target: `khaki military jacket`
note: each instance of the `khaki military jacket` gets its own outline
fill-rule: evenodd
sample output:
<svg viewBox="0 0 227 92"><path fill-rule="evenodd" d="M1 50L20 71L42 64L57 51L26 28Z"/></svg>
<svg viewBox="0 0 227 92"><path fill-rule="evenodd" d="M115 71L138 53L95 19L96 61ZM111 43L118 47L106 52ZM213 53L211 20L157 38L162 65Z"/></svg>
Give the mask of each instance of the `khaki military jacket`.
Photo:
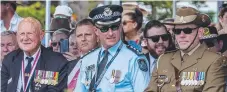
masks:
<svg viewBox="0 0 227 92"><path fill-rule="evenodd" d="M147 92L224 92L225 88L226 66L226 57L222 56L219 54L209 51L206 46L203 44L198 47L195 52L182 62L181 54L179 50L172 52L166 53L160 56L160 57L157 64L156 70L153 71L152 75L151 80L148 87L144 90Z"/></svg>

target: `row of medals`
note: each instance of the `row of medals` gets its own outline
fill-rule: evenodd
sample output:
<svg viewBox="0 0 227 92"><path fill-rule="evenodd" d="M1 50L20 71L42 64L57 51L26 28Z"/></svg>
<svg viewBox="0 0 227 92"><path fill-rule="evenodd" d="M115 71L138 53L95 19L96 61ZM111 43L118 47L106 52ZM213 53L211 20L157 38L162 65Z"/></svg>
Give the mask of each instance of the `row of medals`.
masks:
<svg viewBox="0 0 227 92"><path fill-rule="evenodd" d="M34 82L36 83L50 85L54 85L58 84L58 78L59 72L46 71L40 70L36 70L35 73L35 77Z"/></svg>
<svg viewBox="0 0 227 92"><path fill-rule="evenodd" d="M181 78L182 78L181 83L181 85L186 86L200 86L204 84L205 78L205 72L183 72Z"/></svg>

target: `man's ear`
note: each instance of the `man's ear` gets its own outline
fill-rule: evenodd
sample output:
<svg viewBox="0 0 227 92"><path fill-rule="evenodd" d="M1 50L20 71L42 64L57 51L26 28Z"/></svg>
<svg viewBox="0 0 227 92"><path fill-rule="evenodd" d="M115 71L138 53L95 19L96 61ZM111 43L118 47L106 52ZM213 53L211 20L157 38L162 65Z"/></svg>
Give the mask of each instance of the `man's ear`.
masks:
<svg viewBox="0 0 227 92"><path fill-rule="evenodd" d="M40 30L40 39L41 41L44 37L45 33L43 30Z"/></svg>
<svg viewBox="0 0 227 92"><path fill-rule="evenodd" d="M138 24L136 22L133 24L133 27L135 30Z"/></svg>
<svg viewBox="0 0 227 92"><path fill-rule="evenodd" d="M199 38L203 37L204 29L205 28L201 27L198 29L198 34Z"/></svg>
<svg viewBox="0 0 227 92"><path fill-rule="evenodd" d="M97 37L99 34L99 29L96 27L94 27L94 30Z"/></svg>
<svg viewBox="0 0 227 92"><path fill-rule="evenodd" d="M220 51L223 47L223 41L221 39L220 41L218 41Z"/></svg>

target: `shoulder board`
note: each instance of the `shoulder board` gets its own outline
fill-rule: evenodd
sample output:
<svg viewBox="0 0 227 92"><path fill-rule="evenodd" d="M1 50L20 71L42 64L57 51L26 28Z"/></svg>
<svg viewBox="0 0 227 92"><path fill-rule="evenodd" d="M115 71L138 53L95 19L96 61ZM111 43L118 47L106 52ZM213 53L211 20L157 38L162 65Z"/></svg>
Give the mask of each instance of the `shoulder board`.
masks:
<svg viewBox="0 0 227 92"><path fill-rule="evenodd" d="M127 48L133 52L138 55L141 55L144 54L137 49L130 45L126 45Z"/></svg>
<svg viewBox="0 0 227 92"><path fill-rule="evenodd" d="M97 47L89 51L83 55L80 56L80 59L86 56L92 52L98 49L99 48L101 47Z"/></svg>
<svg viewBox="0 0 227 92"><path fill-rule="evenodd" d="M164 55L165 54L175 52L179 50L180 49L176 49L177 50L165 51Z"/></svg>

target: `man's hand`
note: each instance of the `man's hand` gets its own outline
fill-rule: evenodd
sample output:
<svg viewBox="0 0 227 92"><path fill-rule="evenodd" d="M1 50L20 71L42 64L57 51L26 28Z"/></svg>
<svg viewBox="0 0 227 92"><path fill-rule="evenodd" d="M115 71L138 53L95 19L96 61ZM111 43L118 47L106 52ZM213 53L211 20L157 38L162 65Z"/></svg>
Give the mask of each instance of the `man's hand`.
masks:
<svg viewBox="0 0 227 92"><path fill-rule="evenodd" d="M70 61L74 60L78 58L79 57L69 52L66 52L62 55L69 61Z"/></svg>

